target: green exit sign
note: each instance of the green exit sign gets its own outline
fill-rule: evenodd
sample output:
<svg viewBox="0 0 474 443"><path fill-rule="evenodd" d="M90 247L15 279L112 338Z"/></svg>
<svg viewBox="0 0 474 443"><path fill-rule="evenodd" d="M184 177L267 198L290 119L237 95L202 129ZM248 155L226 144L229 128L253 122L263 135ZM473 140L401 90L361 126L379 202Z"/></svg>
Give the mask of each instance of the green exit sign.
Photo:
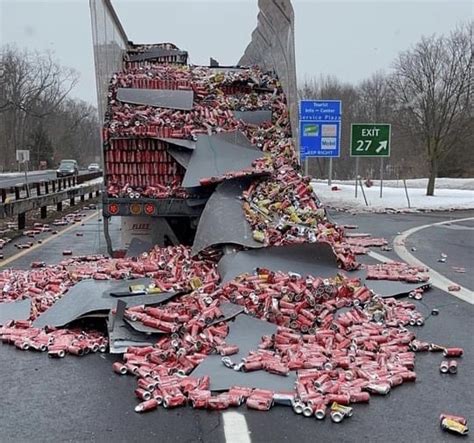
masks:
<svg viewBox="0 0 474 443"><path fill-rule="evenodd" d="M350 156L380 157L390 157L391 125L389 124L352 124L351 127Z"/></svg>

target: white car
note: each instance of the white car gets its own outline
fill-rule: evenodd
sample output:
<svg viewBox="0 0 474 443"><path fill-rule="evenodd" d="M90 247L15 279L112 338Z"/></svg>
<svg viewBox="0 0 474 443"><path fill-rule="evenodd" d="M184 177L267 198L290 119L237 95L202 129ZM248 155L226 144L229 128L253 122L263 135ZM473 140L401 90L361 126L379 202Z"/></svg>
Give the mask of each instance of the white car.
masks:
<svg viewBox="0 0 474 443"><path fill-rule="evenodd" d="M89 172L93 172L100 171L101 169L98 163L91 163L90 165L89 163L88 170Z"/></svg>

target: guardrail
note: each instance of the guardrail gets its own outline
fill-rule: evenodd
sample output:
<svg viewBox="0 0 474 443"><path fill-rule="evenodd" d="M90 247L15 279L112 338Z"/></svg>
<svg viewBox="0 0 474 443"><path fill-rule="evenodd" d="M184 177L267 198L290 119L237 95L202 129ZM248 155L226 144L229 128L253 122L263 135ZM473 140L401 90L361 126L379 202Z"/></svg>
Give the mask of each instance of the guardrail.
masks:
<svg viewBox="0 0 474 443"><path fill-rule="evenodd" d="M5 203L13 198L16 200L37 196L46 195L74 187L85 182L102 176L102 171L97 171L75 176L59 178L56 179L32 181L28 183L28 189L26 184L21 184L0 188L0 193L1 203Z"/></svg>
<svg viewBox="0 0 474 443"><path fill-rule="evenodd" d="M43 219L47 217L47 206L56 205L57 211L61 211L63 202L69 199L71 207L76 204L76 198L79 197L81 201L85 201L85 196L89 193L89 199L99 195L102 183L85 184L86 182L102 176L102 172L95 172L73 177L60 178L51 180L43 180L29 184L30 191L35 190L35 195L27 190L26 185L22 185L5 188L0 189L1 198L0 211L0 218L4 218L18 216L18 229L24 229L26 225L26 213L36 209L40 209L40 217Z"/></svg>

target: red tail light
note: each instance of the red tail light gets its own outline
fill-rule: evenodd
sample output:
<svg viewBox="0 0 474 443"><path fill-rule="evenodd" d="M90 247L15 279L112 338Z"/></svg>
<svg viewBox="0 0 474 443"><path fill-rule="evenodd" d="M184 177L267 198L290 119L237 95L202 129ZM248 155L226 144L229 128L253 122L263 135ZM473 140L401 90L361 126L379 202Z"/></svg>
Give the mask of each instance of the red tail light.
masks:
<svg viewBox="0 0 474 443"><path fill-rule="evenodd" d="M154 214L155 210L155 206L151 203L148 203L144 205L144 210L145 214L150 215Z"/></svg>
<svg viewBox="0 0 474 443"><path fill-rule="evenodd" d="M117 215L119 213L119 209L120 209L118 204L116 203L110 203L108 206L108 210L109 214L113 215Z"/></svg>

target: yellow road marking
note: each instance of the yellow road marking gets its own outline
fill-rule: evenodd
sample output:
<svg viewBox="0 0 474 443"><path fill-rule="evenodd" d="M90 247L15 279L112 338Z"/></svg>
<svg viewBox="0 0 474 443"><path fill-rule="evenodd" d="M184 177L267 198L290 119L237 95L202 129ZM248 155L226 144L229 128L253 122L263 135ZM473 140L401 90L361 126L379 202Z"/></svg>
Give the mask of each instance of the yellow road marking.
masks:
<svg viewBox="0 0 474 443"><path fill-rule="evenodd" d="M70 226L60 231L56 235L52 235L41 242L43 243L38 243L31 247L32 248L25 249L18 253L0 262L0 268L4 267L10 263L28 254L32 251L38 249L42 247L49 242L53 240L79 226L78 223L75 223ZM94 212L94 213L82 219L80 223L84 223L90 220L94 217L98 216L98 212Z"/></svg>

